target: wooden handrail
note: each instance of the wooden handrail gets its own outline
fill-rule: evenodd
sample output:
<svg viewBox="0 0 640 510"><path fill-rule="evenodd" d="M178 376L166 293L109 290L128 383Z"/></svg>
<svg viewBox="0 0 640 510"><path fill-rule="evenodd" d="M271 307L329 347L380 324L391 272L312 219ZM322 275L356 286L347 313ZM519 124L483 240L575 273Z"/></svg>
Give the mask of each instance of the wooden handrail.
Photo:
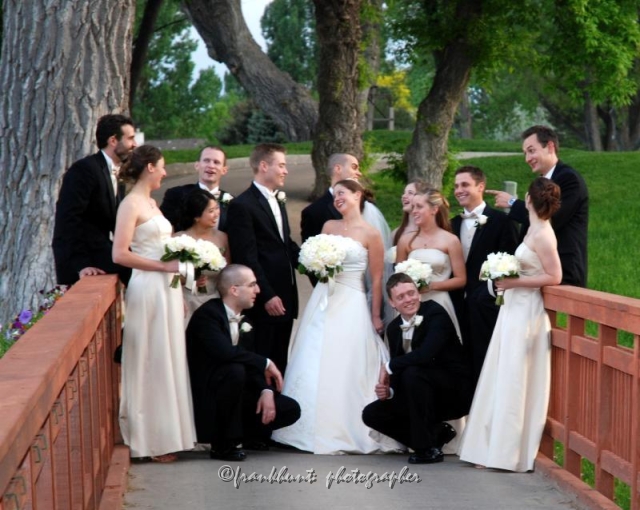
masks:
<svg viewBox="0 0 640 510"><path fill-rule="evenodd" d="M38 507L43 508L98 508L115 442L120 438L117 425L119 368L112 362L113 351L120 340L121 316L117 277L108 275L82 279L63 298L0 359L0 504L0 508Z"/></svg>
<svg viewBox="0 0 640 510"><path fill-rule="evenodd" d="M540 452L550 459L554 459L554 442L560 442L564 448L564 469L580 481L583 457L595 465L595 489L611 501L614 496L614 478L618 478L631 487L631 510L640 510L639 479L640 471L640 300L571 286L558 286L544 288L544 302L552 323L552 355L551 396L546 426ZM633 334L633 349L617 344L618 330ZM589 335L586 330L587 321L597 323L597 334ZM566 314L566 326L558 325L558 313Z"/></svg>

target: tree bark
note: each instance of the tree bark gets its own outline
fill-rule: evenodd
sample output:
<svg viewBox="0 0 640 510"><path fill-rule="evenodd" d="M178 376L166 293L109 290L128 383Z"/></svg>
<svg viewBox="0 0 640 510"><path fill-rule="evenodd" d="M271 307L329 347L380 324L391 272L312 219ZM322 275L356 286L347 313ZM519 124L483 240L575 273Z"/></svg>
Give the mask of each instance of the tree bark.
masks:
<svg viewBox="0 0 640 510"><path fill-rule="evenodd" d="M363 73L359 76L360 85L357 104L359 110L358 113L360 120L360 133L364 132L367 128L367 121L368 103L371 87L375 85L379 74L381 53L380 44L380 36L382 20L382 0L363 0L361 19L362 43L363 49L361 53L362 57L362 61L365 68Z"/></svg>
<svg viewBox="0 0 640 510"><path fill-rule="evenodd" d="M593 102L589 93L585 91L584 98L584 112L585 120L584 124L585 134L588 141L588 146L590 150L599 152L603 150L603 146L600 131L597 107Z"/></svg>
<svg viewBox="0 0 640 510"><path fill-rule="evenodd" d="M137 36L134 42L133 46L130 76L129 109L132 110L134 105L137 89L144 66L147 59L150 41L153 35L157 18L163 4L164 0L147 0Z"/></svg>
<svg viewBox="0 0 640 510"><path fill-rule="evenodd" d="M133 0L114 2L110 0L70 0L52 3L46 0L5 0L2 48L0 64L0 87L3 97L0 107L0 236L0 323L4 323L23 308L36 306L39 302L38 290L52 288L55 282L51 244L55 203L62 175L69 165L92 150L97 119L105 113L117 113L126 110L129 84L131 34L135 4Z"/></svg>
<svg viewBox="0 0 640 510"><path fill-rule="evenodd" d="M206 44L210 58L225 64L231 73L265 113L269 115L292 141L310 140L313 136L315 126L318 118L317 105L306 88L298 84L286 73L279 70L257 44L249 32L241 10L240 0L183 0L182 8Z"/></svg>
<svg viewBox="0 0 640 510"><path fill-rule="evenodd" d="M360 0L314 0L316 16L316 25L319 47L318 80L317 85L319 97L319 115L312 152L312 159L317 178L311 197L317 197L325 191L329 181L326 171L329 156L334 153L344 152L352 154L357 158L362 158L362 148L361 125L358 105L359 97L358 81L359 75L358 61L360 53L361 32L360 25Z"/></svg>
<svg viewBox="0 0 640 510"><path fill-rule="evenodd" d="M425 179L434 186L441 187L443 175L447 167L448 136L454 121L456 111L468 84L473 62L470 49L465 41L458 40L449 44L440 54L436 55L436 72L432 86L427 96L420 104L412 140L405 153L408 179L421 178Z"/></svg>

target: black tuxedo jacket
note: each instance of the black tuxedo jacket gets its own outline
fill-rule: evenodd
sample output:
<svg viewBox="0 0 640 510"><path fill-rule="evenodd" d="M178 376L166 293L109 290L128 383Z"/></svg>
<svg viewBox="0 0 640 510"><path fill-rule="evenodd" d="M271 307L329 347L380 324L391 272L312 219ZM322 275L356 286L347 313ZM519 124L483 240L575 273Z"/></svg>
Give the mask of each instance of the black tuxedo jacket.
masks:
<svg viewBox="0 0 640 510"><path fill-rule="evenodd" d="M173 187L168 189L165 193L160 209L164 216L169 220L173 227L175 232L183 231L191 226L191 224L186 224L183 214L183 205L189 193L199 188L199 183ZM220 208L220 216L218 224L218 229L223 230L226 223L226 219L228 204L223 204L219 199L218 201ZM220 198L227 192L219 188Z"/></svg>
<svg viewBox="0 0 640 510"><path fill-rule="evenodd" d="M187 357L189 368L197 434L199 438L208 437L213 429L212 418L215 413L210 383L217 370L224 365L234 363L243 365L247 372L247 382L259 391L269 388L264 375L267 359L253 352L253 330L245 333L240 331L239 342L235 347L232 343L230 329L225 307L220 297L206 302L195 311L189 322L186 332ZM247 321L243 320L239 327Z"/></svg>
<svg viewBox="0 0 640 510"><path fill-rule="evenodd" d="M487 283L479 279L482 264L487 258L488 254L496 252L505 252L513 255L518 245L518 232L516 224L504 213L486 205L483 214L488 218L484 226L477 227L470 248L466 262L467 280L464 291L467 295L471 295L479 287L487 288ZM451 220L453 233L459 238L463 219L459 214Z"/></svg>
<svg viewBox="0 0 640 510"><path fill-rule="evenodd" d="M118 198L115 197L109 169L104 155L100 151L74 163L64 175L56 207L54 231L52 244L58 284L74 284L79 278L78 272L86 267L97 267L108 273L118 273L124 282L129 281L130 269L114 264L112 258L112 242L110 237L115 229L117 207L124 194L124 185L119 185Z"/></svg>
<svg viewBox="0 0 640 510"><path fill-rule="evenodd" d="M421 367L426 370L439 369L446 372L453 378L467 380L469 372L462 346L459 341L453 324L446 310L433 300L422 302L417 313L423 317L422 323L414 328L410 353L405 354L403 347L402 331L400 327L402 320L401 316L396 317L387 327L387 336L389 343L391 358L389 367L393 374L391 380L392 387L395 375L408 367L415 366Z"/></svg>
<svg viewBox="0 0 640 510"><path fill-rule="evenodd" d="M302 242L304 242L309 238L314 236L320 234L325 223L330 220L338 219L342 219L342 214L334 207L334 197L328 189L321 197L303 209L301 216L301 234Z"/></svg>
<svg viewBox="0 0 640 510"><path fill-rule="evenodd" d="M587 276L587 251L589 198L587 186L582 176L571 167L558 160L551 179L559 186L561 191L561 207L551 219L551 223L557 238L558 251L563 272L562 283L586 288ZM513 205L509 214L510 217L522 224L522 238L529 227L528 211L523 200L517 200Z"/></svg>
<svg viewBox="0 0 640 510"><path fill-rule="evenodd" d="M243 264L251 268L256 276L260 289L255 306L247 313L261 322L290 322L298 316L298 296L294 269L297 265L299 248L290 236L290 230L286 207L279 202L283 225L284 241L280 236L276 221L267 200L254 184L230 202L225 229L228 235L230 248L234 263ZM285 316L270 317L264 309L264 304L275 296L280 297L286 310Z"/></svg>

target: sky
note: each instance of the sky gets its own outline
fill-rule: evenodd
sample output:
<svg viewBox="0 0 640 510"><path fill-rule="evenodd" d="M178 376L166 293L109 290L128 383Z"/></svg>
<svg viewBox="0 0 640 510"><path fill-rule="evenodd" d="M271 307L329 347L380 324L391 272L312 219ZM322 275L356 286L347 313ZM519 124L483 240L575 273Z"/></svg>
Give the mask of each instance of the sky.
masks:
<svg viewBox="0 0 640 510"><path fill-rule="evenodd" d="M272 0L241 0L241 5L245 20L251 33L258 44L266 51L266 45L261 33L260 20L264 12L265 8ZM213 66L217 74L222 78L227 69L225 65L217 62L210 58L207 53L206 46L194 28L191 28L191 36L198 41L198 47L193 54L193 59L195 63L195 77L200 70L208 67Z"/></svg>

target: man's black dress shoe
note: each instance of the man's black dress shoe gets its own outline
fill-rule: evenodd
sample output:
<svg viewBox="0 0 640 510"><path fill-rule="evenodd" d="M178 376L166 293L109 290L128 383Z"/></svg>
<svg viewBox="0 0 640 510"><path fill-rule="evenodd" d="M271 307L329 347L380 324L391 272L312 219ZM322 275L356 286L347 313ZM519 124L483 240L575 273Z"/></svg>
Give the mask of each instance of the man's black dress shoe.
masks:
<svg viewBox="0 0 640 510"><path fill-rule="evenodd" d="M209 454L211 459L230 461L238 462L240 461L244 461L246 457L246 453L240 448L235 447L221 452L214 450L210 450Z"/></svg>
<svg viewBox="0 0 640 510"><path fill-rule="evenodd" d="M259 451L268 451L270 446L266 443L261 441L249 441L251 442L246 442L243 444L243 448L250 450Z"/></svg>
<svg viewBox="0 0 640 510"><path fill-rule="evenodd" d="M421 450L417 451L411 455L408 459L408 463L413 464L425 464L438 463L444 461L444 455L440 448L433 447L426 450Z"/></svg>
<svg viewBox="0 0 640 510"><path fill-rule="evenodd" d="M438 436L438 444L440 449L446 444L453 440L457 434L456 430L449 424L443 421L442 427Z"/></svg>

